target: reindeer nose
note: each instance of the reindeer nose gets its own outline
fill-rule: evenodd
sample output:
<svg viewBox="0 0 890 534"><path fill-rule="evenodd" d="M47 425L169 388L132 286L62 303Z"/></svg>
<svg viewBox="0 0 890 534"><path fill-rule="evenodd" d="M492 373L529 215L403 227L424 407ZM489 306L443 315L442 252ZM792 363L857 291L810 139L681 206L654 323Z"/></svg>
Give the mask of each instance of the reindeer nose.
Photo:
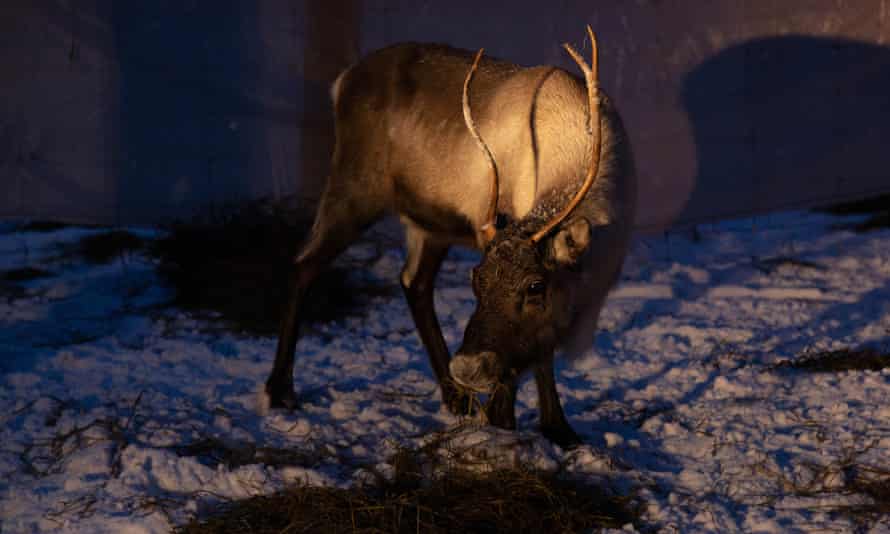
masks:
<svg viewBox="0 0 890 534"><path fill-rule="evenodd" d="M491 393L498 378L497 365L497 358L495 352L483 352L476 354L469 355L457 354L450 362L449 367L452 377L459 385L480 393Z"/></svg>

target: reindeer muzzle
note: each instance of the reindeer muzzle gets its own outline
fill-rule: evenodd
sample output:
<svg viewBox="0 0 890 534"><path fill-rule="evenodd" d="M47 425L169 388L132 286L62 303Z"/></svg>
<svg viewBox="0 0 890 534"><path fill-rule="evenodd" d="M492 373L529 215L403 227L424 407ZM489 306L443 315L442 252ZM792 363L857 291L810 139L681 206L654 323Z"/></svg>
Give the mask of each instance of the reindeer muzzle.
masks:
<svg viewBox="0 0 890 534"><path fill-rule="evenodd" d="M498 365L496 353L488 351L476 354L458 354L451 361L449 367L452 377L458 385L479 393L492 393L500 375L500 366Z"/></svg>

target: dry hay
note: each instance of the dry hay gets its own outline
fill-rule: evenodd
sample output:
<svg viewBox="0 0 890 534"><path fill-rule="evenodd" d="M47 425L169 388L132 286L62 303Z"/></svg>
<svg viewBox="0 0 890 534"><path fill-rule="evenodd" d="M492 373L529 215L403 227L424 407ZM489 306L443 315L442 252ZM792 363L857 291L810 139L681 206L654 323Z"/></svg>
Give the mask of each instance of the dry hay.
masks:
<svg viewBox="0 0 890 534"><path fill-rule="evenodd" d="M781 362L771 368L776 369L796 369L811 372L840 372L854 370L862 370L879 371L890 366L890 354L884 354L870 348L856 350L846 349L806 354L795 359Z"/></svg>
<svg viewBox="0 0 890 534"><path fill-rule="evenodd" d="M849 494L859 496L863 499L860 503L846 506L837 510L859 522L868 523L882 517L890 516L890 470L864 466L855 466L852 470L854 474L850 481L845 487L845 491Z"/></svg>
<svg viewBox="0 0 890 534"><path fill-rule="evenodd" d="M640 506L633 496L620 496L591 482L573 479L556 471L545 472L522 463L505 463L491 460L486 470L478 458L471 458L455 441L474 425L459 426L431 434L420 447L400 447L390 459L385 474L375 467L365 466L359 472L358 482L348 489L297 484L280 492L222 504L208 516L191 522L179 530L180 534L303 532L335 533L342 532L385 533L420 532L576 532L605 527L620 528L629 523L640 524Z"/></svg>
<svg viewBox="0 0 890 534"><path fill-rule="evenodd" d="M578 532L600 527L618 528L639 518L629 499L609 495L596 486L516 468L483 473L455 470L431 480L418 476L397 476L395 480L345 489L303 485L297 485L279 493L224 504L212 517L190 523L179 530L181 534L310 532L329 533L347 532L382 533L424 532Z"/></svg>
<svg viewBox="0 0 890 534"><path fill-rule="evenodd" d="M758 472L778 482L779 493L761 504L776 506L780 498L791 496L797 499L795 507L813 511L832 513L846 518L859 526L861 531L867 531L877 522L890 517L890 469L862 459L873 444L858 450L848 450L838 458L822 463L803 463L793 474L760 466Z"/></svg>
<svg viewBox="0 0 890 534"><path fill-rule="evenodd" d="M306 449L290 448L258 447L252 443L220 439L216 437L207 436L184 445L172 447L179 456L196 458L203 463L212 467L224 466L228 469L234 469L245 465L262 464L271 467L295 466L310 467L317 465L332 454L322 444L316 443L311 447Z"/></svg>

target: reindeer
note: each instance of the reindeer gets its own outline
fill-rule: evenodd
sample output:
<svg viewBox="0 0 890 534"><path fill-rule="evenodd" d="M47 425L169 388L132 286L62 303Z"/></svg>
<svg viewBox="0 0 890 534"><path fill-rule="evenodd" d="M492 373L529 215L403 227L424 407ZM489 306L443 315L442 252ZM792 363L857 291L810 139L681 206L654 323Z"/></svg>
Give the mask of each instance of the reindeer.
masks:
<svg viewBox="0 0 890 534"><path fill-rule="evenodd" d="M399 280L439 385L443 404L454 413L467 413L468 391L490 394L483 413L490 425L515 429L514 403L521 374L532 369L538 390L540 429L549 440L568 447L581 441L567 421L555 387L553 355L558 349L571 356L589 347L606 295L619 276L628 246L635 211L636 181L631 149L619 114L598 85L596 37L588 25L593 57L589 66L569 43L562 45L584 74L584 81L553 66L522 67L444 45L405 43L378 50L341 73L332 86L336 137L331 169L309 237L294 261L289 299L281 322L276 358L265 388L272 406L293 409L299 404L293 389L293 368L302 300L311 281L370 225L388 213L396 212L405 228L407 257ZM470 280L478 304L468 323L462 344L452 360L433 308L434 279L451 245L475 247L484 253Z"/></svg>

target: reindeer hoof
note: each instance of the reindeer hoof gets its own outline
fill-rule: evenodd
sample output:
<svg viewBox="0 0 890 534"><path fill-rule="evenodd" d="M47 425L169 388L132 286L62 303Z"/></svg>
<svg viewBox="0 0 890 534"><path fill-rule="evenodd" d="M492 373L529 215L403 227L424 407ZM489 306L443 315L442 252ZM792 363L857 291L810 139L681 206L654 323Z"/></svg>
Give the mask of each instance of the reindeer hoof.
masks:
<svg viewBox="0 0 890 534"><path fill-rule="evenodd" d="M570 426L566 425L565 426L549 427L542 427L541 431L545 438L564 449L572 449L584 443L581 439Z"/></svg>
<svg viewBox="0 0 890 534"><path fill-rule="evenodd" d="M269 398L270 408L277 409L284 409L289 411L293 411L299 408L299 401L291 385L281 387L267 382L266 387L266 392Z"/></svg>

